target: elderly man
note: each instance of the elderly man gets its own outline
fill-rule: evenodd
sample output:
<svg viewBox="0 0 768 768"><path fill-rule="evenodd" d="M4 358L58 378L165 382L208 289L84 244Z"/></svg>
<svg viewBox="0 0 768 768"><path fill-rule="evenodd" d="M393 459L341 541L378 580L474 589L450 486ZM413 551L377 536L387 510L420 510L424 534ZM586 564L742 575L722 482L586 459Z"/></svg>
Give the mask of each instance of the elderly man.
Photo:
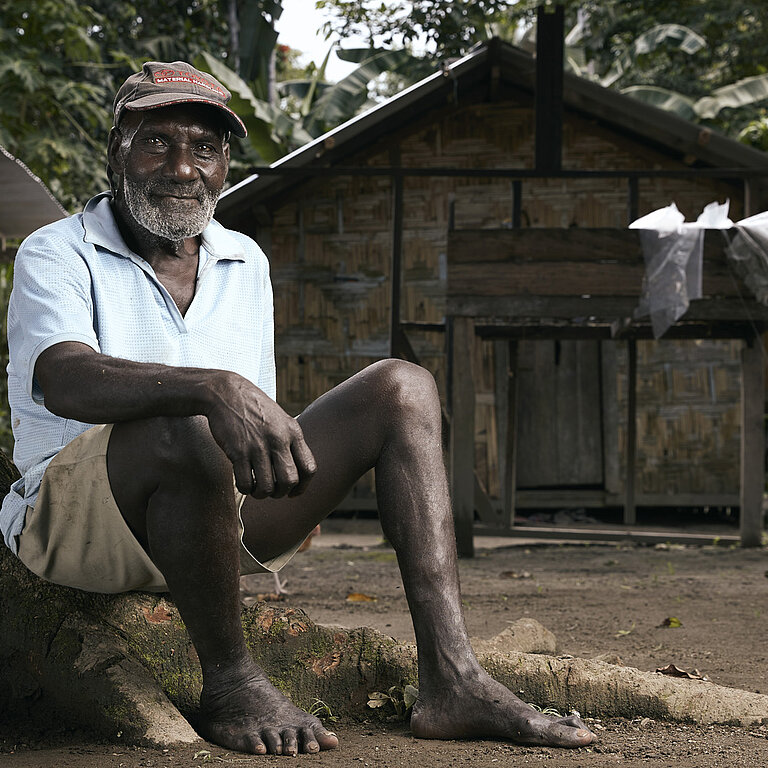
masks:
<svg viewBox="0 0 768 768"><path fill-rule="evenodd" d="M375 466L379 509L384 532L396 551L418 642L419 696L410 722L414 736L426 738L495 737L524 743L573 747L589 744L594 736L576 716L556 720L537 713L481 670L470 647L462 615L451 513L441 453L439 400L431 375L418 367L391 359L371 366L314 402L295 420L275 403L272 297L266 257L252 240L211 220L228 171L230 132L245 137L244 123L228 108L229 94L218 81L183 62L148 62L119 89L107 151L112 191L92 198L82 213L38 230L19 249L9 313L9 388L16 445L14 457L23 474L4 501L0 519L6 543L33 572L50 581L92 591L170 590L199 656L203 674L199 724L200 735L224 747L253 753L292 754L336 748L337 737L275 690L247 652L241 628L238 583L240 574L278 570L363 473Z"/></svg>

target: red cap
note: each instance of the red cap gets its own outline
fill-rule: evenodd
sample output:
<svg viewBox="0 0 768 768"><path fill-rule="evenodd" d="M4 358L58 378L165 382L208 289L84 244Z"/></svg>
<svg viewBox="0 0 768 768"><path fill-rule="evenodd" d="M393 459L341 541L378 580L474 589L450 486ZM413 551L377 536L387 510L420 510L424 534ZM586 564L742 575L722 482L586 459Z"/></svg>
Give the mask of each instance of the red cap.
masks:
<svg viewBox="0 0 768 768"><path fill-rule="evenodd" d="M168 63L151 61L143 64L142 71L130 76L117 92L114 102L114 123L118 125L124 110L141 111L177 104L190 103L200 103L210 105L220 110L231 132L242 139L248 134L244 122L227 106L232 94L211 75L202 72L185 62L179 61Z"/></svg>

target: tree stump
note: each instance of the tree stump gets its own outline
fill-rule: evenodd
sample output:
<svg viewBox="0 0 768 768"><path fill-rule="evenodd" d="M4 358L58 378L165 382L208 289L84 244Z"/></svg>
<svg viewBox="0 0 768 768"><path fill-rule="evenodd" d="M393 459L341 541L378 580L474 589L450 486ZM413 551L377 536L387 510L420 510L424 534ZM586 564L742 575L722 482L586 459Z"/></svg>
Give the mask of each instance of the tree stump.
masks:
<svg viewBox="0 0 768 768"><path fill-rule="evenodd" d="M174 604L165 596L136 593L117 595L93 594L45 582L29 572L9 550L0 546L0 689L0 718L7 713L46 717L126 742L168 746L198 739L192 726L202 683L197 656ZM768 721L768 697L693 680L678 679L599 662L525 652L554 650L554 637L531 619L524 620L494 639L475 643L481 663L501 682L530 702L567 711L574 707L584 715L638 717L643 716L699 723L733 723L747 725ZM250 651L278 688L304 709L321 700L335 715L370 717L373 713L365 707L370 692L417 684L415 649L366 627L352 630L315 625L300 609L263 604L243 609L242 623ZM0 490L6 493L16 469L0 451Z"/></svg>

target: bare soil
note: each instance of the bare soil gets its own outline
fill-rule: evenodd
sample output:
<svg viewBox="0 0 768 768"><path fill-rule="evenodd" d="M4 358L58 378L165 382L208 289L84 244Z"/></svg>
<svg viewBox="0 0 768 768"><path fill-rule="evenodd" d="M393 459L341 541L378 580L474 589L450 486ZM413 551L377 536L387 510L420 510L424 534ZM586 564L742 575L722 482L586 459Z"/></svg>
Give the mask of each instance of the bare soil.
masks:
<svg viewBox="0 0 768 768"><path fill-rule="evenodd" d="M472 637L491 638L520 616L534 617L557 636L559 653L588 658L600 657L649 671L672 664L691 673L695 670L717 684L768 694L768 551L735 548L513 542L482 540L476 557L460 563L466 618ZM419 741L410 736L406 722L382 723L373 711L366 722L333 722L342 742L339 751L296 758L306 765L376 767L465 765L478 766L547 765L561 767L644 766L686 768L762 768L768 765L768 725L748 729L725 726L700 727L647 720L587 719L599 735L599 743L576 751L521 747L509 743ZM405 642L414 640L394 554L380 539L374 521L330 520L319 539L286 568L287 604L304 608L316 622L353 627L368 625ZM52 723L34 727L0 723L0 765L28 768L88 768L187 767L207 764L268 766L282 764L288 758L252 757L228 752L210 744L163 751L95 741L86 734L65 732ZM249 577L245 600L274 590L271 576Z"/></svg>

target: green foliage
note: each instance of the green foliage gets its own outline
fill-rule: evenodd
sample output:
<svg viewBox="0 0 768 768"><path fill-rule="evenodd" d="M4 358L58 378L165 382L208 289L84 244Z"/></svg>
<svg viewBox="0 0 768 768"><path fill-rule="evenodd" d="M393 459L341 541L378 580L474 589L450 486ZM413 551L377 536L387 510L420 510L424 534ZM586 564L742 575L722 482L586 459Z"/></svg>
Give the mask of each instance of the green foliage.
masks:
<svg viewBox="0 0 768 768"><path fill-rule="evenodd" d="M425 40L428 51L440 58L460 57L475 43L495 35L494 24L506 24L516 4L513 0L473 0L469 2L455 2L451 0L398 0L386 3L375 0L318 0L317 7L331 13L331 18L323 27L327 35L336 34L342 39L353 34L362 36L368 43L369 48L399 48L410 49L418 40Z"/></svg>
<svg viewBox="0 0 768 768"><path fill-rule="evenodd" d="M8 363L7 324L7 310L13 279L13 263L0 266L0 365L4 373ZM13 452L14 443L10 420L10 409L8 403L7 377L3 374L0 378L0 448L10 457Z"/></svg>
<svg viewBox="0 0 768 768"><path fill-rule="evenodd" d="M735 137L759 117L760 104L768 97L768 21L762 0L750 0L736 4L728 0L646 0L641 3L624 0L561 0L566 16L567 63L573 71L694 120L703 121ZM474 44L493 34L532 49L537 9L541 4L555 6L554 0L491 0L457 3L452 0L400 0L393 2L338 0L318 0L317 5L332 14L324 29L343 37L353 32L382 47L412 48L418 40L440 59L462 55ZM756 135L754 130L744 134L747 140Z"/></svg>
<svg viewBox="0 0 768 768"><path fill-rule="evenodd" d="M46 181L57 198L68 208L79 207L79 190L98 190L107 184L104 169L104 142L110 123L103 105L109 98L109 92L96 75L101 65L101 51L89 32L105 21L100 14L74 0L43 0L34 4L19 0L6 0L0 7L0 142Z"/></svg>
<svg viewBox="0 0 768 768"><path fill-rule="evenodd" d="M566 3L567 28L581 25L586 60L595 73L616 72L616 61L625 61L617 87L656 105L669 106L686 117L704 122L734 137L760 115L760 105L768 94L768 20L762 0L749 0L735 4L728 0L646 0L642 4L624 0L583 0ZM679 33L644 49L637 43L655 29L668 25L682 26ZM684 102L693 108L694 115L686 114Z"/></svg>
<svg viewBox="0 0 768 768"><path fill-rule="evenodd" d="M749 122L739 134L739 140L754 147L768 152L768 117L765 113L765 110L762 110L761 116L756 119Z"/></svg>
<svg viewBox="0 0 768 768"><path fill-rule="evenodd" d="M209 71L233 93L231 105L245 123L250 133L240 156L254 164L260 162L273 162L355 115L369 104L369 84L384 73L392 72L397 73L415 65L423 67L423 62L406 51L361 50L343 51L344 58L361 63L357 69L337 83L329 83L324 80L325 63L309 78L286 81L277 85L283 100L280 105L267 102L257 96L258 84L248 83L228 66L205 52L195 61L196 65ZM239 169L235 167L235 180Z"/></svg>
<svg viewBox="0 0 768 768"><path fill-rule="evenodd" d="M273 24L282 12L282 0L165 0L161 13L151 0L37 0L5 0L0 6L0 142L26 163L70 210L78 210L88 198L105 187L105 143L111 123L111 102L118 85L146 59L194 61L217 74L234 93L233 107L243 115L250 132L249 142L233 142L232 182L242 178L252 165L271 162L369 106L371 97L389 96L433 71L437 61L461 55L476 43L496 34L517 43L531 42L538 0L479 0L457 3L452 0L363 0L318 0L317 5L331 15L324 29L330 35L362 34L371 43L367 48L336 51L344 59L357 61L359 68L339 83L327 83L323 65L299 69L287 46L280 46L273 62L277 36ZM751 0L734 5L730 0L565 0L569 61L573 68L653 104L704 122L761 147L765 133L760 106L768 96L768 21L759 2ZM286 81L274 86L273 69ZM427 49L414 55L417 42Z"/></svg>
<svg viewBox="0 0 768 768"><path fill-rule="evenodd" d="M391 686L387 692L377 691L369 693L367 705L370 709L382 709L391 713L385 719L392 721L405 719L411 711L418 698L418 689L412 685L408 684L401 686Z"/></svg>
<svg viewBox="0 0 768 768"><path fill-rule="evenodd" d="M54 194L70 211L79 210L89 197L107 187L105 142L112 122L112 99L121 82L147 59L171 60L192 58L201 50L214 50L224 58L229 38L226 25L225 0L167 0L160 14L156 3L145 0L117 4L111 0L39 0L33 4L24 0L5 0L0 6L0 143L21 159L48 185Z"/></svg>

